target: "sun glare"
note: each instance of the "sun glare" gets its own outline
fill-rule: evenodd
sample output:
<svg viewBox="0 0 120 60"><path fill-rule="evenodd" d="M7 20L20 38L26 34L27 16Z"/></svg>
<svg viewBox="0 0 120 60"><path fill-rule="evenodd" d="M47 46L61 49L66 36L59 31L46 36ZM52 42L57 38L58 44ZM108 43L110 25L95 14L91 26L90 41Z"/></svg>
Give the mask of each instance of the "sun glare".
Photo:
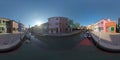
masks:
<svg viewBox="0 0 120 60"><path fill-rule="evenodd" d="M35 24L36 25L40 26L42 23L42 21L36 21Z"/></svg>

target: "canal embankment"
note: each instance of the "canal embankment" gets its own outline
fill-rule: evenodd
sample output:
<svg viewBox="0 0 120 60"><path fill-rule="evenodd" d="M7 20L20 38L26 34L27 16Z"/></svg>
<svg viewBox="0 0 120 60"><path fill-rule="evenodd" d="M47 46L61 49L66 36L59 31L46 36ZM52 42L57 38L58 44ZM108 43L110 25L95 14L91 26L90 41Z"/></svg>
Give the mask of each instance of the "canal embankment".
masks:
<svg viewBox="0 0 120 60"><path fill-rule="evenodd" d="M92 40L96 47L97 47L105 51L110 52L116 52L116 53L120 52L120 42L119 44L120 40L120 36L119 38L120 34L118 33L105 33L95 32L91 32L91 36L90 40Z"/></svg>
<svg viewBox="0 0 120 60"><path fill-rule="evenodd" d="M6 52L11 51L21 46L22 45L23 39L25 35L24 33L4 33L6 34L1 34L0 37L0 52Z"/></svg>

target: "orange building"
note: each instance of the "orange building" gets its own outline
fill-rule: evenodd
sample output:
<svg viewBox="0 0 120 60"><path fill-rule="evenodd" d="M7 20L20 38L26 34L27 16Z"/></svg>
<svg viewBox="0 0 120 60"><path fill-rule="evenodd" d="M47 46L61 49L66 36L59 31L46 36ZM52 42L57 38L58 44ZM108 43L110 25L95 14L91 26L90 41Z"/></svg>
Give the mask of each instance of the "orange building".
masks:
<svg viewBox="0 0 120 60"><path fill-rule="evenodd" d="M112 32L116 33L116 23L114 21L106 23L106 32Z"/></svg>

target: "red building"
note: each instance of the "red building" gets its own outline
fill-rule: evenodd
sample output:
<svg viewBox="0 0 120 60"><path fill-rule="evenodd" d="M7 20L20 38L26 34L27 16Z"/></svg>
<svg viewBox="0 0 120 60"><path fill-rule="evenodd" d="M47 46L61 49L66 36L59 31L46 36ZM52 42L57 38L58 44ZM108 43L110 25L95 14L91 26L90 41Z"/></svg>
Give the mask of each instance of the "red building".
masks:
<svg viewBox="0 0 120 60"><path fill-rule="evenodd" d="M14 21L15 20L10 20L10 33L18 33L18 22Z"/></svg>

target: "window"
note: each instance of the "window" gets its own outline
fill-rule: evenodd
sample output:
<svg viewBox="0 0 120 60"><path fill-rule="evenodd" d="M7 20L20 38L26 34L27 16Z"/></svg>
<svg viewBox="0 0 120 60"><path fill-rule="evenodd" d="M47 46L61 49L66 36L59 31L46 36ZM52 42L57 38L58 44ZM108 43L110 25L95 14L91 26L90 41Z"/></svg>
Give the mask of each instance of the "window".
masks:
<svg viewBox="0 0 120 60"><path fill-rule="evenodd" d="M58 23L61 24L63 23Z"/></svg>
<svg viewBox="0 0 120 60"><path fill-rule="evenodd" d="M66 25L68 25L67 22Z"/></svg>
<svg viewBox="0 0 120 60"><path fill-rule="evenodd" d="M65 32L69 31L68 30L68 28L65 28Z"/></svg>
<svg viewBox="0 0 120 60"><path fill-rule="evenodd" d="M55 24L58 25L58 23Z"/></svg>
<svg viewBox="0 0 120 60"><path fill-rule="evenodd" d="M56 32L58 32L58 28L56 28Z"/></svg>
<svg viewBox="0 0 120 60"><path fill-rule="evenodd" d="M14 26L13 31L15 31L15 27Z"/></svg>
<svg viewBox="0 0 120 60"><path fill-rule="evenodd" d="M2 29L2 27L0 27L0 32Z"/></svg>
<svg viewBox="0 0 120 60"><path fill-rule="evenodd" d="M103 22L100 23L103 24Z"/></svg>
<svg viewBox="0 0 120 60"><path fill-rule="evenodd" d="M111 27L111 31L114 31L114 27Z"/></svg>
<svg viewBox="0 0 120 60"><path fill-rule="evenodd" d="M2 27L2 30L4 30L4 27Z"/></svg>
<svg viewBox="0 0 120 60"><path fill-rule="evenodd" d="M51 33L53 33L53 29L51 29Z"/></svg>
<svg viewBox="0 0 120 60"><path fill-rule="evenodd" d="M99 27L99 29L100 31L104 29L103 27Z"/></svg>
<svg viewBox="0 0 120 60"><path fill-rule="evenodd" d="M0 22L1 24L1 19Z"/></svg>
<svg viewBox="0 0 120 60"><path fill-rule="evenodd" d="M5 23L5 21L2 22Z"/></svg>
<svg viewBox="0 0 120 60"><path fill-rule="evenodd" d="M101 31L102 30L105 28L101 27Z"/></svg>

